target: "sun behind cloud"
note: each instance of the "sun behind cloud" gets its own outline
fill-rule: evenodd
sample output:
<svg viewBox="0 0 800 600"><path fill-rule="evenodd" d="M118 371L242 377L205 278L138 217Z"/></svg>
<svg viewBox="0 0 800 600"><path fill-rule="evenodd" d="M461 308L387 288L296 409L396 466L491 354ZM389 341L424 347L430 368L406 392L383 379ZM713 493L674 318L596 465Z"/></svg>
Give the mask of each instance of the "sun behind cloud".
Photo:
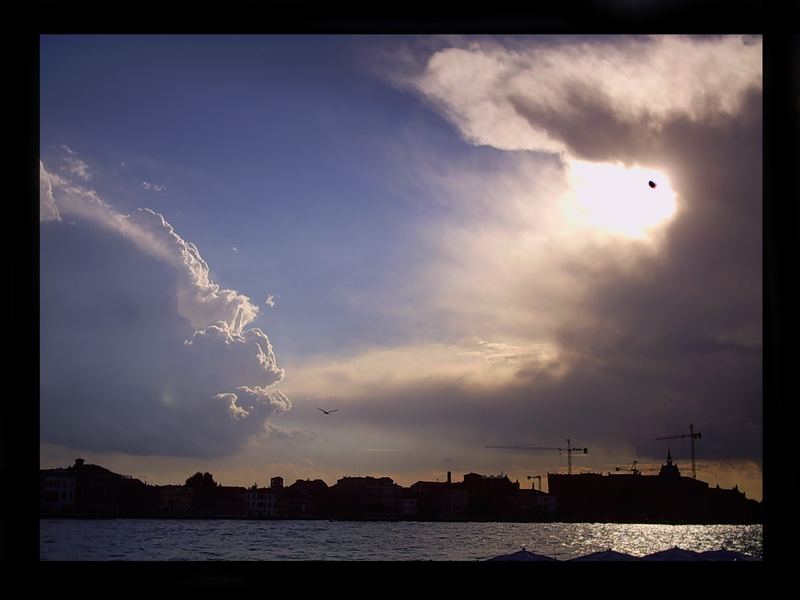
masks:
<svg viewBox="0 0 800 600"><path fill-rule="evenodd" d="M570 190L565 198L565 208L573 219L600 231L630 238L645 239L660 226L669 222L677 211L676 194L671 187L667 175L656 170L638 166L627 167L618 163L592 162L573 160L568 162ZM651 180L655 187L648 185Z"/></svg>

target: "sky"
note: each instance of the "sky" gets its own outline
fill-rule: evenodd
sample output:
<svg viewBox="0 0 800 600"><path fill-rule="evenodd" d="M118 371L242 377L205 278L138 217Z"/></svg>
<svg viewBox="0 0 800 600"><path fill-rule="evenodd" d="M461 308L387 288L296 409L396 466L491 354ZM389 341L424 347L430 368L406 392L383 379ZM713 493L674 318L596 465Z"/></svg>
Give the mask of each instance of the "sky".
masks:
<svg viewBox="0 0 800 600"><path fill-rule="evenodd" d="M762 52L760 36L105 36L45 35L40 41L40 466L68 466L77 457L155 484L180 483L196 471L209 471L224 485L267 485L272 476L335 482L343 476L388 476L403 485L470 473L506 474L525 488L537 482L529 477L568 469L565 452L485 448L494 445L589 448L573 460L574 471L657 470L669 451L684 475L690 475L689 439L655 440L696 431L697 478L762 499Z"/></svg>

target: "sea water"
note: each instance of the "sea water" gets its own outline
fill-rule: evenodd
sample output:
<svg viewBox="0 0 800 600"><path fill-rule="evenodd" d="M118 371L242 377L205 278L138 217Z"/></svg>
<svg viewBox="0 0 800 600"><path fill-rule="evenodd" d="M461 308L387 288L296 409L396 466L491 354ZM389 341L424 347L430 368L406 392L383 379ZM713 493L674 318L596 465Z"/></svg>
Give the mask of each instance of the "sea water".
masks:
<svg viewBox="0 0 800 600"><path fill-rule="evenodd" d="M761 558L763 550L763 529L761 525L662 525L640 524L379 522L322 521L109 519L102 520L40 519L40 559L79 561L180 561L193 560L258 561L365 561L477 561L522 549L564 560L608 549L639 556L675 547L696 551L727 549Z"/></svg>

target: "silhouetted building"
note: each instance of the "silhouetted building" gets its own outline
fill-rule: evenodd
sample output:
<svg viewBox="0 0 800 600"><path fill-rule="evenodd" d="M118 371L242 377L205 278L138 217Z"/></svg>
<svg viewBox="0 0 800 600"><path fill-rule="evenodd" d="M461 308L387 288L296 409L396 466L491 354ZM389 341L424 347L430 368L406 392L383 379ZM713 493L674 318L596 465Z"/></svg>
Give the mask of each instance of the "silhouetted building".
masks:
<svg viewBox="0 0 800 600"><path fill-rule="evenodd" d="M258 488L254 487L247 491L248 513L248 517L255 518L275 518L278 516L277 503L277 492L271 488Z"/></svg>
<svg viewBox="0 0 800 600"><path fill-rule="evenodd" d="M410 489L418 498L418 514L420 520L445 521L545 521L554 519L556 501L551 495L535 490L521 490L518 481L511 482L506 475L488 476L475 473L466 474L462 482L453 483L452 474L448 472L447 482L415 482Z"/></svg>
<svg viewBox="0 0 800 600"><path fill-rule="evenodd" d="M722 523L753 523L762 522L761 504L755 500L746 498L744 492L740 491L736 485L733 489L722 489L718 487L709 489L709 513L715 516L715 521Z"/></svg>
<svg viewBox="0 0 800 600"><path fill-rule="evenodd" d="M557 500L553 495L533 489L521 489L515 494L517 515L518 519L522 521L529 522L548 521L553 519L556 512Z"/></svg>
<svg viewBox="0 0 800 600"><path fill-rule="evenodd" d="M464 475L463 486L469 494L468 512L470 519L479 521L498 520L505 520L512 521L521 519L518 497L520 489L518 482L512 483L506 475L488 476L472 473Z"/></svg>
<svg viewBox="0 0 800 600"><path fill-rule="evenodd" d="M166 518L190 518L193 514L193 490L191 487L178 485L166 485L164 486L158 486L159 500L159 515Z"/></svg>
<svg viewBox="0 0 800 600"><path fill-rule="evenodd" d="M99 466L85 463L84 459L76 459L73 466L65 468L40 470L40 513L46 516L118 517L139 517L154 516L158 514L158 494L155 488L129 476L121 475Z"/></svg>
<svg viewBox="0 0 800 600"><path fill-rule="evenodd" d="M671 452L668 448L668 453L667 458L665 464L661 466L659 474L660 477L665 477L678 478L681 476L678 467L673 462L671 456Z"/></svg>
<svg viewBox="0 0 800 600"><path fill-rule="evenodd" d="M75 477L62 473L50 471L40 477L40 514L56 515L70 511L74 508L75 502L75 488L76 482Z"/></svg>
<svg viewBox="0 0 800 600"><path fill-rule="evenodd" d="M445 521L461 521L466 519L469 494L462 483L452 483L451 473L448 473L448 482L415 482L410 489L416 496L418 500L418 517L424 520Z"/></svg>
<svg viewBox="0 0 800 600"><path fill-rule="evenodd" d="M418 482L405 489L388 477L343 477L331 488L322 480L299 480L285 488L281 477L272 477L269 488L221 486L208 473L191 476L185 485L149 486L138 480L77 459L72 467L40 470L40 515L44 517L129 518L157 517L172 518L265 518L298 519L335 518L353 520L512 521L547 521L551 520L603 522L680 523L761 523L761 503L748 499L739 489L710 489L707 483L682 476L670 453L658 476L644 476L638 471L628 474L583 473L576 475L548 474L549 494L534 489L524 490L505 475L493 476L467 473L462 482L454 483L450 471L445 482Z"/></svg>
<svg viewBox="0 0 800 600"><path fill-rule="evenodd" d="M416 520L419 516L419 500L417 494L412 490L408 488L400 488L399 511L398 517L401 519L410 520Z"/></svg>
<svg viewBox="0 0 800 600"><path fill-rule="evenodd" d="M328 486L324 481L317 479L315 480L298 480L290 486L279 490L277 502L277 509L278 517L284 519L309 519L324 518L328 516L330 511L328 505Z"/></svg>
<svg viewBox="0 0 800 600"><path fill-rule="evenodd" d="M658 476L646 476L639 473L619 474L582 473L574 475L548 474L548 485L550 493L558 499L557 517L561 520L591 522L668 523L751 523L760 522L760 503L747 499L737 490L711 490L706 482L682 476L669 455Z"/></svg>
<svg viewBox="0 0 800 600"><path fill-rule="evenodd" d="M214 503L212 511L213 516L219 518L244 518L248 516L248 491L246 488L237 486L220 486L213 490L214 498Z"/></svg>
<svg viewBox="0 0 800 600"><path fill-rule="evenodd" d="M331 498L334 514L337 518L363 520L393 520L398 518L401 506L401 488L388 477L375 478L367 475L367 477L346 477L339 479L331 489Z"/></svg>

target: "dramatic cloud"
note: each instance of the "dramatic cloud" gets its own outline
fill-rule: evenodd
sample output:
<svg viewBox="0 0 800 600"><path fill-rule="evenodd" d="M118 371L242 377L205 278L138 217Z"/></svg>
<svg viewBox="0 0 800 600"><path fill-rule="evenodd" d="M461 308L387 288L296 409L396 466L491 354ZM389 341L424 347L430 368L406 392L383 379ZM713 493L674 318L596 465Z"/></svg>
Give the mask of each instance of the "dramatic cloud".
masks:
<svg viewBox="0 0 800 600"><path fill-rule="evenodd" d="M162 216L149 209L139 209L130 216L119 214L93 192L50 175L42 164L43 202L53 203L63 220L41 224L41 441L97 451L200 456L218 456L236 451L250 436L263 433L266 419L275 413L290 410L291 402L274 386L284 378L267 335L258 328L248 328L259 312L246 295L219 286L209 278L209 269L195 245L182 239Z"/></svg>
<svg viewBox="0 0 800 600"><path fill-rule="evenodd" d="M448 48L431 55L424 73L414 84L457 126L468 141L507 150L569 151L591 159L612 155L631 157L652 143L666 121L685 116L695 124L717 116L732 116L740 110L747 91L761 85L761 42L732 36L699 40L685 37L613 38L554 45L539 42L508 49L493 43L472 43L466 48Z"/></svg>
<svg viewBox="0 0 800 600"><path fill-rule="evenodd" d="M86 185L81 169L41 170L42 443L60 447L236 460L247 454L252 469L260 470L268 446L273 472L326 473L329 484L344 473L387 474L407 483L451 471L505 472L519 478L565 465L563 457L505 453L484 448L484 444L586 445L591 451L578 465L599 471L625 465L658 466L667 449L656 437L685 433L690 423L704 435L696 446L701 480L745 487L749 496L760 497L762 344L761 39L753 36L511 36L499 37L424 36L369 39L367 67L406 93L397 101L425 105L397 128L398 135L374 144L392 154L392 170L377 171L391 192L402 237L389 238L397 257L371 283L333 283L336 300L322 309L285 294L297 318L322 326L337 318L344 297L360 326L340 329L337 340L304 339L279 367L268 337L253 324L259 313L277 301L270 293L259 308L247 295L216 285L197 247L182 238L162 216L146 208L123 216ZM671 451L684 470L689 444L675 439ZM359 225L362 204L341 204ZM382 261L381 254L359 246L364 261ZM342 408L332 419L314 406ZM254 254L234 249L237 264ZM220 241L218 248L232 248L233 238ZM267 419L280 412L282 428ZM301 232L312 248L317 238Z"/></svg>
<svg viewBox="0 0 800 600"><path fill-rule="evenodd" d="M337 389L351 419L397 432L414 430L420 439L462 441L462 456L490 441L515 443L566 438L592 446L594 461L621 451L658 460L665 448L654 437L685 432L691 422L704 433L698 456L731 464L761 462L761 39L733 36L696 39L681 37L607 38L559 43L541 38L514 38L514 42L451 40L450 47L431 49L421 71L399 77L449 120L470 144L494 147L466 159L429 154L415 174L447 208L422 235L427 261L397 293L409 305L408 322L418 325L419 344L372 350L334 361L295 366L291 390L313 397ZM626 166L643 168L641 203L649 200L648 171L664 179L674 193L655 228L642 238L569 216L569 198L575 193L572 173L580 160L614 177ZM597 185L598 198L617 201L613 185Z"/></svg>

